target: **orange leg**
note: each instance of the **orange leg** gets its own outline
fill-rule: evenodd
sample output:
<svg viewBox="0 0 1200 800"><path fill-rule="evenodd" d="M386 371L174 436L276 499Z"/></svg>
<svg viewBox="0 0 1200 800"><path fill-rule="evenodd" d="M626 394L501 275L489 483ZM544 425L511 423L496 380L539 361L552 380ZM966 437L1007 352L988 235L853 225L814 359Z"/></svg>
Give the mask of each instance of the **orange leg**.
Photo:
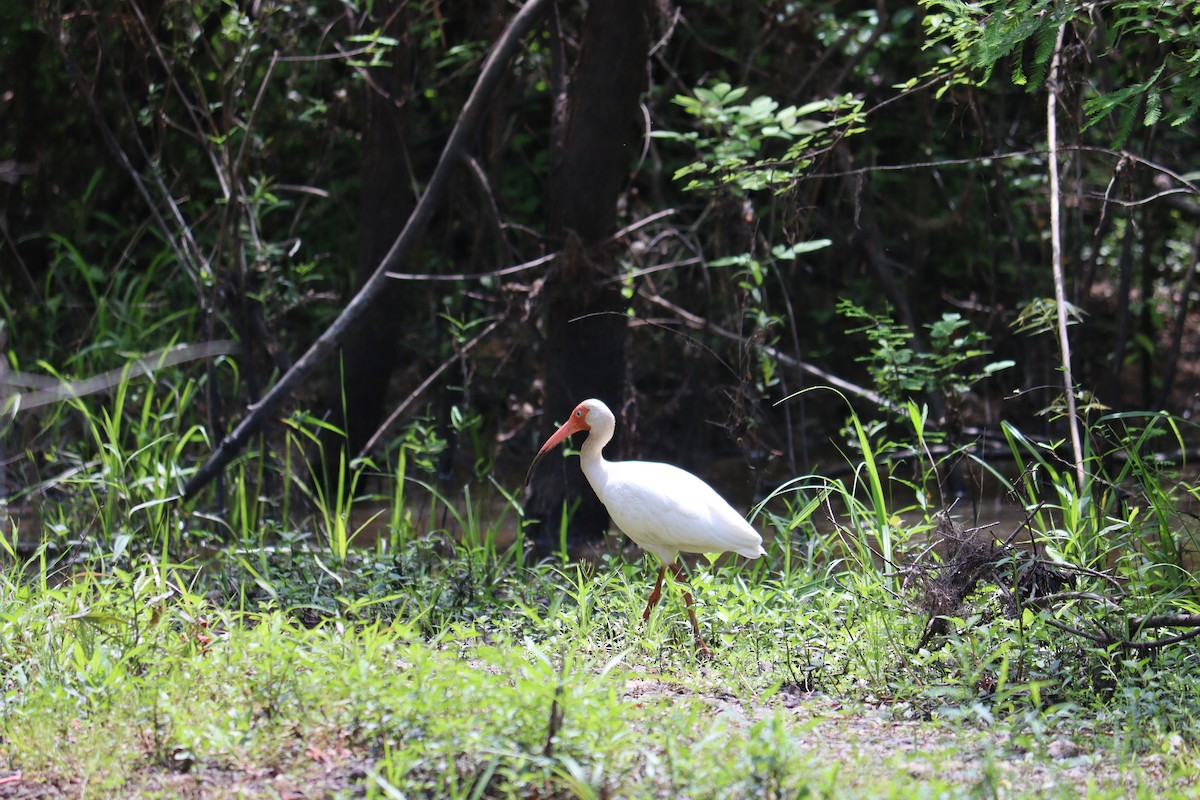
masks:
<svg viewBox="0 0 1200 800"><path fill-rule="evenodd" d="M694 602L692 596L685 588L683 592L689 618L694 631L697 651L700 655L711 656L711 651L703 640L698 622L693 609ZM672 576L675 580L686 586L688 582L685 576L681 575L681 565L676 562L671 565ZM662 575L660 571L660 583Z"/></svg>
<svg viewBox="0 0 1200 800"><path fill-rule="evenodd" d="M661 597L661 590L666 569L666 565L662 565L659 571L656 586L650 595L645 609L643 615L643 622L647 621L653 608L657 605Z"/></svg>

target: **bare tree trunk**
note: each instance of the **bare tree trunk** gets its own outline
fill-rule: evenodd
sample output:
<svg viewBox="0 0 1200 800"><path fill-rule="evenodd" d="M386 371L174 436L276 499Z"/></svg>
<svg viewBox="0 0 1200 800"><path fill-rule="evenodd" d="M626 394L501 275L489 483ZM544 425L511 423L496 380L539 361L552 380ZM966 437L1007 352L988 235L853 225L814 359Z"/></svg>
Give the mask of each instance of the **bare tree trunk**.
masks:
<svg viewBox="0 0 1200 800"><path fill-rule="evenodd" d="M1171 345L1166 361L1166 367L1154 408L1163 410L1167 405L1174 386L1186 323L1190 307L1190 296L1200 254L1200 232L1193 237L1191 257L1179 291L1179 304L1174 324Z"/></svg>
<svg viewBox="0 0 1200 800"><path fill-rule="evenodd" d="M415 203L411 177L413 171L406 90L415 81L406 37L402 34L410 21L406 11L393 0L375 6L375 17L388 22L382 32L399 40L386 65L373 68L364 86L366 115L363 138L362 181L358 219L357 285L366 285L400 232ZM327 486L336 480L339 450L347 449L349 458L360 451L382 421L390 378L400 365L403 326L417 311L419 294L409 285L390 280L383 285L376 300L350 325L336 354L335 377L323 402L334 427L321 429L320 437L323 473Z"/></svg>
<svg viewBox="0 0 1200 800"><path fill-rule="evenodd" d="M588 4L580 52L567 84L565 104L552 149L549 186L548 231L564 248L543 289L546 360L546 400L542 427L547 436L555 424L564 420L574 404L593 396L603 400L620 413L625 389L626 306L618 284L604 282L616 269L611 253L588 249L606 239L616 229L617 203L636 155L636 120L649 52L651 0L614 0ZM564 464L559 468L543 468L535 474L526 511L536 521L532 537L539 551L548 553L555 546L563 508L579 500L570 521L569 536L572 542L598 539L608 527L608 514L588 486L577 464Z"/></svg>

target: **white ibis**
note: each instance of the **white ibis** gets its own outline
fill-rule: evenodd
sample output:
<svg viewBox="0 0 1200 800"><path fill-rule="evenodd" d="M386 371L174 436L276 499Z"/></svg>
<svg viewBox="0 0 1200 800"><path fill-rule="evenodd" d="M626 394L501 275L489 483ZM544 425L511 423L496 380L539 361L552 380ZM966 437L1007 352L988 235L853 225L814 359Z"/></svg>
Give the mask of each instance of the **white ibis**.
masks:
<svg viewBox="0 0 1200 800"><path fill-rule="evenodd" d="M544 455L574 433L582 431L590 432L580 451L581 467L588 481L616 524L629 538L661 559L656 585L649 597L643 616L645 622L660 598L665 573L669 567L675 579L680 580L680 566L676 561L678 553L719 553L731 551L752 559L765 555L761 537L754 528L705 482L680 468L663 463L637 461L611 462L603 459L602 450L613 437L616 417L604 403L595 398L579 403L568 419L541 447L530 467L526 482ZM685 589L684 596L698 651L708 654L693 608L693 597Z"/></svg>

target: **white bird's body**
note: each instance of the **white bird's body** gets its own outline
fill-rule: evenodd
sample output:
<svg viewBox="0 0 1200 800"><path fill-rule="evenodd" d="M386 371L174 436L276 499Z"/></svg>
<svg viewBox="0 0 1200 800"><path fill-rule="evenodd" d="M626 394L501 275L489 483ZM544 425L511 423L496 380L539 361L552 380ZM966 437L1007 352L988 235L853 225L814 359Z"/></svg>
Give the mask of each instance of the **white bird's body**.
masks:
<svg viewBox="0 0 1200 800"><path fill-rule="evenodd" d="M611 439L615 429L615 417L603 402L592 399L579 404L566 422L543 445L530 467L530 474L544 455L575 432L587 430L589 434L580 450L581 467L587 479L615 523L625 535L663 561L656 586L649 599L643 617L647 618L660 597L663 578L667 567L679 578L678 553L719 553L731 551L752 559L765 554L761 537L748 522L700 478L674 466L662 463L638 461L611 462L603 458L602 449ZM707 653L693 610L691 595L685 591L685 596L698 647Z"/></svg>
<svg viewBox="0 0 1200 800"><path fill-rule="evenodd" d="M736 552L748 558L756 558L763 554L760 537L753 527L706 483L694 475L670 464L642 461L610 462L600 457L588 460L586 443L581 458L582 468L591 486L607 509L614 523L633 541L666 562L671 562L679 552L706 553Z"/></svg>

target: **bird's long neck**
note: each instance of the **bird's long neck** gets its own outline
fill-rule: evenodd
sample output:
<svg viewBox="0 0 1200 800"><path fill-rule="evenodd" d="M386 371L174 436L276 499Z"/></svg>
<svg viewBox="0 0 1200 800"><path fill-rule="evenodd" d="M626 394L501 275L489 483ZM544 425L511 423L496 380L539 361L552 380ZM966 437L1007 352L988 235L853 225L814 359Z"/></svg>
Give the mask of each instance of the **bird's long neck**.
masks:
<svg viewBox="0 0 1200 800"><path fill-rule="evenodd" d="M607 477L609 462L603 458L602 451L612 438L613 431L600 428L593 428L589 433L580 450L580 458L581 468L593 489L602 500L604 499L604 488L607 482Z"/></svg>

